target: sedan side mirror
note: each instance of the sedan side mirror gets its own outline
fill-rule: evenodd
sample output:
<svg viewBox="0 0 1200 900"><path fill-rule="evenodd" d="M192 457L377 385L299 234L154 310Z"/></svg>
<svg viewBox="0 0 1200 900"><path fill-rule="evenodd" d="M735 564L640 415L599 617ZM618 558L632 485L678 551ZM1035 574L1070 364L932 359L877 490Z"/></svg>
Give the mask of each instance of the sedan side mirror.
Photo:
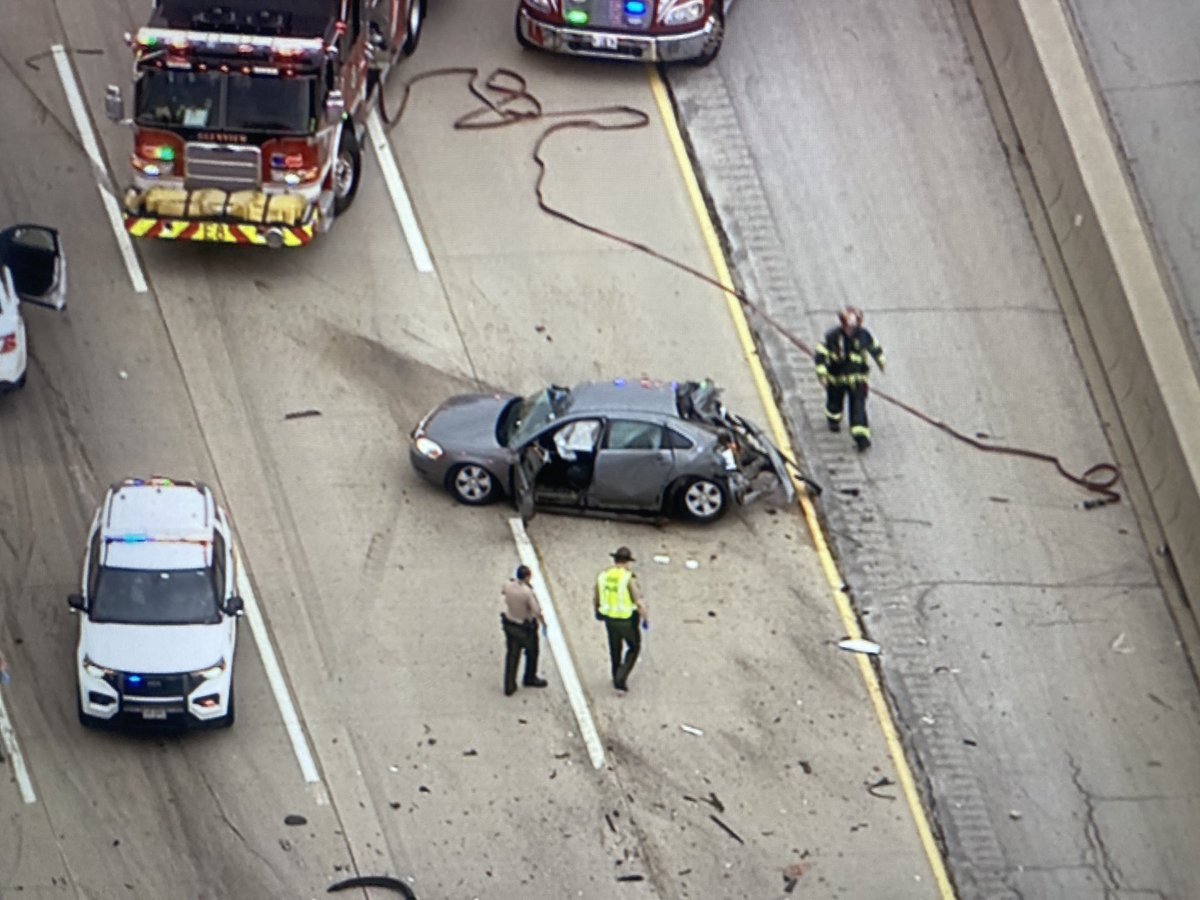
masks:
<svg viewBox="0 0 1200 900"><path fill-rule="evenodd" d="M68 596L67 601L69 607L74 612L86 611L87 607L85 597L81 594L72 594Z"/></svg>
<svg viewBox="0 0 1200 900"><path fill-rule="evenodd" d="M236 595L229 598L225 605L225 613L232 616L241 616L244 611L244 603L241 597Z"/></svg>
<svg viewBox="0 0 1200 900"><path fill-rule="evenodd" d="M120 86L111 84L106 87L105 104L106 117L111 121L119 123L125 120L125 107L124 98Z"/></svg>

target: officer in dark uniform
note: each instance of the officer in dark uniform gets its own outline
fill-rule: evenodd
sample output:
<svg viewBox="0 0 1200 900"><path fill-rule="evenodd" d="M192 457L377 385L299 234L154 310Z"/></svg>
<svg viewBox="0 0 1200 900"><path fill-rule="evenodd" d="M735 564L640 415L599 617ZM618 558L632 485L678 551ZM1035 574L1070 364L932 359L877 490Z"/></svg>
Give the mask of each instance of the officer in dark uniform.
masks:
<svg viewBox="0 0 1200 900"><path fill-rule="evenodd" d="M501 613L501 622L506 644L504 679L504 693L509 697L517 691L516 677L521 655L525 654L525 669L522 684L527 687L546 687L548 682L537 675L539 648L538 626L545 624L544 616L531 585L531 569L521 564L516 570L515 577L504 585L501 592L505 602L505 611Z"/></svg>
<svg viewBox="0 0 1200 900"><path fill-rule="evenodd" d="M880 344L863 326L863 311L850 305L838 314L839 325L827 332L814 354L817 377L826 390L825 413L829 429L835 432L840 430L845 402L849 398L850 431L859 452L867 449L871 443L866 406L868 394L869 354L882 372L885 366L883 350Z"/></svg>

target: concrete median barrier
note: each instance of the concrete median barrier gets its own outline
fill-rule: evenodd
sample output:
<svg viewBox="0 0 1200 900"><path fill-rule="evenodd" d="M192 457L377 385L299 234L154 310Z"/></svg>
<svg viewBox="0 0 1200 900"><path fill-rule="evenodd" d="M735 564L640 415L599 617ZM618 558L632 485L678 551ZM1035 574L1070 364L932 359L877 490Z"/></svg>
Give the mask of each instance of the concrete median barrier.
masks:
<svg viewBox="0 0 1200 900"><path fill-rule="evenodd" d="M1159 268L1157 257L1065 11L1058 0L966 0L1015 131L1052 234L1054 246L1076 297L1146 488L1193 618L1200 603L1200 385L1195 358Z"/></svg>

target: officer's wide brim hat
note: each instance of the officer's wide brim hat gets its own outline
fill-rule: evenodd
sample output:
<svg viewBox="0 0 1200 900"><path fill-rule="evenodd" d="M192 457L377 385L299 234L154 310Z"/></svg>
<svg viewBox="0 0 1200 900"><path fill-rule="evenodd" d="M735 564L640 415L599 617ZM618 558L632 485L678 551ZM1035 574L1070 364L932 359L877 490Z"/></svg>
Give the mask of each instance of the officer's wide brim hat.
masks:
<svg viewBox="0 0 1200 900"><path fill-rule="evenodd" d="M636 561L631 551L628 547L622 546L610 555L615 562L625 562Z"/></svg>

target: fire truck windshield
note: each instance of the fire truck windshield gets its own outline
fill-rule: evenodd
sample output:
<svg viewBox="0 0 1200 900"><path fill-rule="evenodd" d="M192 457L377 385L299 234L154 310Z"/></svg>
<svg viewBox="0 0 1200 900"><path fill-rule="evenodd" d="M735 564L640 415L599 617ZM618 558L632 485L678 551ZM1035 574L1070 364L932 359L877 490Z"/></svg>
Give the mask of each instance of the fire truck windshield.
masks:
<svg viewBox="0 0 1200 900"><path fill-rule="evenodd" d="M315 129L315 78L285 78L208 72L149 70L139 79L136 92L137 120L139 124L247 132L310 133Z"/></svg>

